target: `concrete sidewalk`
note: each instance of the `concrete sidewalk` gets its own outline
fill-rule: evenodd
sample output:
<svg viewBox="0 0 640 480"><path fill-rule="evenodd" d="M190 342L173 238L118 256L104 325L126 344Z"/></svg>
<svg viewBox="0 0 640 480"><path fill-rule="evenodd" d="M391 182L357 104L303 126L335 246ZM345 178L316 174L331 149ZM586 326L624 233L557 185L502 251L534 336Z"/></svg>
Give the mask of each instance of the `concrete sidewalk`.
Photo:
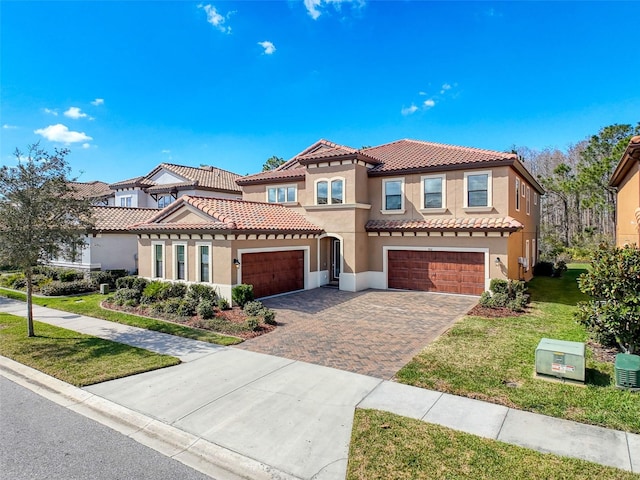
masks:
<svg viewBox="0 0 640 480"><path fill-rule="evenodd" d="M222 347L41 307L34 307L35 319L77 331L179 357L183 364L95 385L80 390L53 379L41 391L60 390L70 407L82 411L89 409L93 418L116 419L116 427L142 442L217 478L345 479L354 408L373 408L385 410L489 438L538 450L582 459L640 473L640 435L601 428L520 411L493 404L422 389L330 368L232 348ZM3 360L2 371L13 380L37 375L36 383L48 382L42 373L25 373L27 366L17 373L15 363ZM25 316L25 304L0 297L0 311ZM127 428L117 426L128 421L132 424ZM214 475L216 467L227 474Z"/></svg>

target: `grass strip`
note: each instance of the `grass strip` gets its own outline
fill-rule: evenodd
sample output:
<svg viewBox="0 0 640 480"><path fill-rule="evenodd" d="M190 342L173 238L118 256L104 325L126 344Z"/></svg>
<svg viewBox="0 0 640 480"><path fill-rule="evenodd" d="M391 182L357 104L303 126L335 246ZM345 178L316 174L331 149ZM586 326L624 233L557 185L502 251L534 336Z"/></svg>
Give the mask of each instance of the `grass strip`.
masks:
<svg viewBox="0 0 640 480"><path fill-rule="evenodd" d="M632 473L581 460L547 454L453 430L448 428L376 410L357 410L355 415L349 457L347 480L413 480L443 478L451 480L472 478L477 480L512 479L555 479L590 480L596 478L600 480L629 480L639 478Z"/></svg>
<svg viewBox="0 0 640 480"><path fill-rule="evenodd" d="M242 339L213 332L189 327L165 321L104 309L99 305L105 297L99 294L91 294L65 297L33 297L33 303L42 306L119 323L187 338L226 346L241 343ZM0 295L17 300L26 301L26 294L7 289L0 288Z"/></svg>
<svg viewBox="0 0 640 480"><path fill-rule="evenodd" d="M179 364L181 360L171 356L158 354L139 348L98 338L40 322L34 322L36 337L27 337L25 318L0 312L0 354L66 382L80 387L144 372Z"/></svg>
<svg viewBox="0 0 640 480"><path fill-rule="evenodd" d="M575 322L573 315L576 302L584 298L577 288L576 278L584 269L585 265L572 265L562 278L538 277L531 281L529 288L533 301L531 312L518 317L498 318L465 317L455 324L450 330L412 359L396 376L399 382L495 403L518 409L605 427L640 433L640 395L616 388L613 364L597 361L587 347L587 378L584 386L552 382L534 378L535 350L542 337L583 342L588 338L586 330Z"/></svg>

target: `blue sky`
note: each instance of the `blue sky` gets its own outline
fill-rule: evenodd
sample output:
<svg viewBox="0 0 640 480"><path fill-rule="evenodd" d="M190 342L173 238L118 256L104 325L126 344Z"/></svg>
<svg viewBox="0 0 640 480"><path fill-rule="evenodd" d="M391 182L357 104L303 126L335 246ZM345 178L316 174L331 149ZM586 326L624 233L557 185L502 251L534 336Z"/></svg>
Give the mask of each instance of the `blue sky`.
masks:
<svg viewBox="0 0 640 480"><path fill-rule="evenodd" d="M12 152L39 140L44 148L69 147L72 172L84 182L97 179L112 182L145 174L162 161L188 165L210 164L242 174L258 172L267 158L273 155L289 158L320 138L355 147L409 138L505 151L515 145L532 148L557 147L563 149L613 123L634 123L640 120L640 66L635 58L640 2L436 2L344 0L248 1L35 2L3 0L0 4L1 57L0 164L16 164Z"/></svg>

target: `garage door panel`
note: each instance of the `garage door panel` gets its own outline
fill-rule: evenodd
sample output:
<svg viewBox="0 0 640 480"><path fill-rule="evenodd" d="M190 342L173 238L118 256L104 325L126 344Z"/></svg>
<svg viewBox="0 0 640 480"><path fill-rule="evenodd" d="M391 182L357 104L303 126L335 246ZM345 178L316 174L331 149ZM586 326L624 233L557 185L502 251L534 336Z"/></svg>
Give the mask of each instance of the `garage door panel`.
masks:
<svg viewBox="0 0 640 480"><path fill-rule="evenodd" d="M251 253L242 254L242 283L253 285L254 295L257 298L298 290L304 289L304 251L299 250Z"/></svg>
<svg viewBox="0 0 640 480"><path fill-rule="evenodd" d="M484 291L484 253L478 252L416 251L411 250L390 250L388 254L388 284L389 288L470 294L479 295Z"/></svg>

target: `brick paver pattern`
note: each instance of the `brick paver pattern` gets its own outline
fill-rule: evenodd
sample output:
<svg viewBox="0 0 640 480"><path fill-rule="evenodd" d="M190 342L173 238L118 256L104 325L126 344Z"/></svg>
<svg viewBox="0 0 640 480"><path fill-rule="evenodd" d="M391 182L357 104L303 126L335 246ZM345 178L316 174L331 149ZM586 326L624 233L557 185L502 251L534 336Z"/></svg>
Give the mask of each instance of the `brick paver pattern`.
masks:
<svg viewBox="0 0 640 480"><path fill-rule="evenodd" d="M329 288L319 288L266 299L262 303L276 311L277 329L270 333L247 341L235 347L248 350L326 366L385 379L390 379L423 348L452 326L454 322L472 308L478 301L477 297L438 294L425 292L370 290L358 292L347 292Z"/></svg>

